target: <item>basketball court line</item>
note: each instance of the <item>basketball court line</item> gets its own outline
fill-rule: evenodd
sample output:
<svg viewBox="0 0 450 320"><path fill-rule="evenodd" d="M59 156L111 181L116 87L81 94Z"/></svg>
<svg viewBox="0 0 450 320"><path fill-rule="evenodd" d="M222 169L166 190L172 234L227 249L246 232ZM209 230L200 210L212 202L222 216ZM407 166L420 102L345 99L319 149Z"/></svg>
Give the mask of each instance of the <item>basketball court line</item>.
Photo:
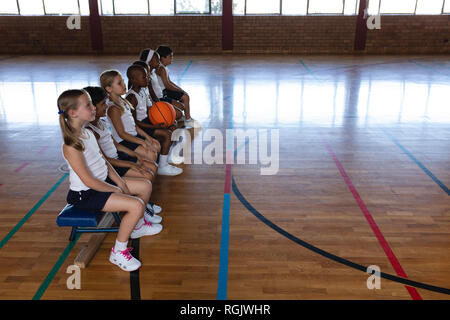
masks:
<svg viewBox="0 0 450 320"><path fill-rule="evenodd" d="M15 168L14 173L18 173L24 168L28 165L29 165L29 162L24 162L23 164L16 169Z"/></svg>
<svg viewBox="0 0 450 320"><path fill-rule="evenodd" d="M79 239L82 233L78 233L73 241L68 244L63 252L60 256L51 270L47 276L41 284L37 291L33 297L32 300L40 300L41 298L59 270L63 264L65 260Z"/></svg>
<svg viewBox="0 0 450 320"><path fill-rule="evenodd" d="M346 266L363 272L368 275L367 268L369 268L333 254L314 246L303 240L289 233L268 219L257 210L253 206L244 196L239 189L236 183L234 174L232 177L232 190L237 198L245 208L259 220L273 230L290 240L305 248L326 258ZM382 272L380 272L380 277L409 286L443 294L450 295L450 289L419 282Z"/></svg>
<svg viewBox="0 0 450 320"><path fill-rule="evenodd" d="M16 232L18 232L23 225L39 208L69 175L70 174L66 173L60 179L33 207L16 225L4 238L0 243L0 249L11 239Z"/></svg>
<svg viewBox="0 0 450 320"><path fill-rule="evenodd" d="M408 62L412 63L423 68L424 68L428 69L445 76L450 77L450 74L446 73L443 72L437 69L433 66L428 65L421 63L418 62L412 59L408 59Z"/></svg>
<svg viewBox="0 0 450 320"><path fill-rule="evenodd" d="M322 137L324 143L326 148L330 154L337 167L347 186L365 217L378 241L395 271L396 271L397 275L402 277L407 278L406 272L404 270L378 226L372 216L351 180L347 174L341 163L337 157L334 151L326 139ZM413 300L422 300L422 298L415 288L406 286L406 288Z"/></svg>
<svg viewBox="0 0 450 320"><path fill-rule="evenodd" d="M450 196L450 189L442 182L428 169L418 160L402 145L398 141L398 140L393 137L386 129L382 128L380 128L385 134L387 136L406 154L409 158L421 168L423 172L429 176L440 188Z"/></svg>

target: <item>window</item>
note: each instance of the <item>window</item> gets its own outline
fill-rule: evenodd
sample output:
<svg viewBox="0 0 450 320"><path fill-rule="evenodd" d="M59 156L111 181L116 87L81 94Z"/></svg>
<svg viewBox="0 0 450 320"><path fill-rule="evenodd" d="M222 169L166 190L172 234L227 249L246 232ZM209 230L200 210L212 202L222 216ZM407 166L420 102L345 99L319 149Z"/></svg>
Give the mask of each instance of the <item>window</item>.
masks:
<svg viewBox="0 0 450 320"><path fill-rule="evenodd" d="M101 3L101 11L102 15L110 15L114 14L113 0L102 0Z"/></svg>
<svg viewBox="0 0 450 320"><path fill-rule="evenodd" d="M313 14L327 13L330 14L334 13L335 14L343 13L343 6L344 4L342 0L310 0L309 3L309 8L308 13Z"/></svg>
<svg viewBox="0 0 450 320"><path fill-rule="evenodd" d="M117 14L147 14L149 13L148 2L147 0L135 0L131 1L127 0L114 0L114 13Z"/></svg>
<svg viewBox="0 0 450 320"><path fill-rule="evenodd" d="M80 14L83 15L89 15L90 13L89 4L89 0L79 0L80 10Z"/></svg>
<svg viewBox="0 0 450 320"><path fill-rule="evenodd" d="M369 0L368 10L367 10L369 15L375 15L379 14L380 4L380 0Z"/></svg>
<svg viewBox="0 0 450 320"><path fill-rule="evenodd" d="M306 15L307 13L307 0L283 0L282 3L282 14L287 15Z"/></svg>
<svg viewBox="0 0 450 320"><path fill-rule="evenodd" d="M237 15L248 14L271 14L294 15L321 14L340 14L353 15L357 14L359 4L359 0L233 0L233 14Z"/></svg>
<svg viewBox="0 0 450 320"><path fill-rule="evenodd" d="M417 4L416 13L417 14L441 14L443 5L443 1L441 0L418 0Z"/></svg>
<svg viewBox="0 0 450 320"><path fill-rule="evenodd" d="M209 0L176 0L176 12L179 13L189 13L193 14L198 13L204 14L209 13L210 10L209 5Z"/></svg>
<svg viewBox="0 0 450 320"><path fill-rule="evenodd" d="M211 14L217 15L221 15L222 13L222 0L211 0Z"/></svg>
<svg viewBox="0 0 450 320"><path fill-rule="evenodd" d="M23 15L43 15L45 14L42 0L18 0L20 14Z"/></svg>
<svg viewBox="0 0 450 320"><path fill-rule="evenodd" d="M67 0L63 1L57 0L44 0L45 9L45 13L48 14L79 14L78 0Z"/></svg>
<svg viewBox="0 0 450 320"><path fill-rule="evenodd" d="M344 5L344 14L347 15L353 15L358 14L359 6L359 0L345 0Z"/></svg>
<svg viewBox="0 0 450 320"><path fill-rule="evenodd" d="M393 1L391 0L385 1L387 0L382 0L381 3L380 9L380 13L391 14L400 14L405 13L410 14L414 14L416 6L416 0L397 0ZM430 0L426 0L427 2Z"/></svg>
<svg viewBox="0 0 450 320"><path fill-rule="evenodd" d="M279 14L280 12L280 1L266 0L247 0L246 9L246 13L249 14Z"/></svg>
<svg viewBox="0 0 450 320"><path fill-rule="evenodd" d="M151 0L150 0L149 0L150 10L150 14L155 15L173 15L174 13L174 2L172 1Z"/></svg>
<svg viewBox="0 0 450 320"><path fill-rule="evenodd" d="M233 14L237 15L241 15L245 14L245 4L246 0L233 0Z"/></svg>
<svg viewBox="0 0 450 320"><path fill-rule="evenodd" d="M360 0L233 0L233 15L260 14L293 15L323 14L346 15L358 15ZM99 8L102 15L128 14L159 15L190 14L204 14L221 15L223 0L98 0ZM56 15L61 14L70 15L74 14L89 15L89 0L0 0L0 15ZM368 0L368 15L387 14L406 14L429 15L450 14L450 0Z"/></svg>
<svg viewBox="0 0 450 320"><path fill-rule="evenodd" d="M19 14L17 3L17 1L15 0L3 0L1 1L0 10L0 14Z"/></svg>

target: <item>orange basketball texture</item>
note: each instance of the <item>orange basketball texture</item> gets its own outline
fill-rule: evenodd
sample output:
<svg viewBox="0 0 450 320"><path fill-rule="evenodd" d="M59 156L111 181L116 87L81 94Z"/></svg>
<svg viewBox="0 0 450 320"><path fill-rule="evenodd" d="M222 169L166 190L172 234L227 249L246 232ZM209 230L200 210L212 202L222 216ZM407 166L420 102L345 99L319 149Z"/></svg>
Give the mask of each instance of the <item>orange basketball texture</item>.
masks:
<svg viewBox="0 0 450 320"><path fill-rule="evenodd" d="M160 101L154 104L150 109L148 114L150 122L155 125L162 123L163 123L167 126L169 126L173 124L175 120L176 115L175 110L172 105L166 102Z"/></svg>

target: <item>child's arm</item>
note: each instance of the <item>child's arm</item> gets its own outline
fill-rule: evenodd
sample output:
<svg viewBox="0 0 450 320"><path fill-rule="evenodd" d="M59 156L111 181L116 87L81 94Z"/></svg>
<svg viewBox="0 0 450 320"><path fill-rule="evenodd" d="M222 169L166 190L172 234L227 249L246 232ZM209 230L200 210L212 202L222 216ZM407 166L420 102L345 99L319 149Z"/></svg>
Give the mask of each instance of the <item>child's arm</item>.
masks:
<svg viewBox="0 0 450 320"><path fill-rule="evenodd" d="M113 106L109 108L108 109L108 115L111 120L114 127L120 138L124 139L124 140L138 144L146 148L146 142L141 139L129 134L125 132L122 121L121 120L121 111L118 107L114 106Z"/></svg>
<svg viewBox="0 0 450 320"><path fill-rule="evenodd" d="M148 128L153 129L164 128L164 124L155 125L151 125L138 120L137 121L136 114L136 107L138 103L138 102L134 94L131 94L126 97L126 98L133 106L134 109L131 111L136 124L138 126L142 128Z"/></svg>
<svg viewBox="0 0 450 320"><path fill-rule="evenodd" d="M122 145L119 144L113 139L114 144L119 152L120 151L121 151L132 157L137 158L139 163L143 163L145 161L152 163L155 163L155 161L154 161L142 156L135 152Z"/></svg>
<svg viewBox="0 0 450 320"><path fill-rule="evenodd" d="M131 195L131 193L126 184L124 180L120 177L112 166L107 160L106 163L106 164L108 168L108 176L118 187L121 191L122 193L126 194Z"/></svg>
<svg viewBox="0 0 450 320"><path fill-rule="evenodd" d="M176 85L171 81L170 80L165 69L166 68L160 67L156 72L161 78L163 82L166 89L169 90L185 93L185 91Z"/></svg>
<svg viewBox="0 0 450 320"><path fill-rule="evenodd" d="M158 102L159 100L159 99L154 91L152 86L151 81L150 81L148 85L148 89L152 100L154 102Z"/></svg>
<svg viewBox="0 0 450 320"><path fill-rule="evenodd" d="M120 187L117 187L100 180L94 177L87 166L82 152L70 146L63 144L63 152L64 156L67 160L72 168L79 177L83 183L85 185L89 188L101 192L108 192L121 193L122 191Z"/></svg>
<svg viewBox="0 0 450 320"><path fill-rule="evenodd" d="M146 140L151 141L155 139L151 137L146 133L146 132L137 126L136 125L136 130L138 134L145 138Z"/></svg>

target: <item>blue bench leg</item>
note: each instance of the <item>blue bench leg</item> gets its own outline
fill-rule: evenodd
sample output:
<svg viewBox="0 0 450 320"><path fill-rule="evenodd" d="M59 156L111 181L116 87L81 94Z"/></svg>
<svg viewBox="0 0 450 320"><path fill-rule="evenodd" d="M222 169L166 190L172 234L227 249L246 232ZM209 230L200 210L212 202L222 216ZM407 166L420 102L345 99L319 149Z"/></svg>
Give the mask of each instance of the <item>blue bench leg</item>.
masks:
<svg viewBox="0 0 450 320"><path fill-rule="evenodd" d="M72 227L72 229L69 239L71 242L75 240L76 233L77 231L77 227Z"/></svg>

